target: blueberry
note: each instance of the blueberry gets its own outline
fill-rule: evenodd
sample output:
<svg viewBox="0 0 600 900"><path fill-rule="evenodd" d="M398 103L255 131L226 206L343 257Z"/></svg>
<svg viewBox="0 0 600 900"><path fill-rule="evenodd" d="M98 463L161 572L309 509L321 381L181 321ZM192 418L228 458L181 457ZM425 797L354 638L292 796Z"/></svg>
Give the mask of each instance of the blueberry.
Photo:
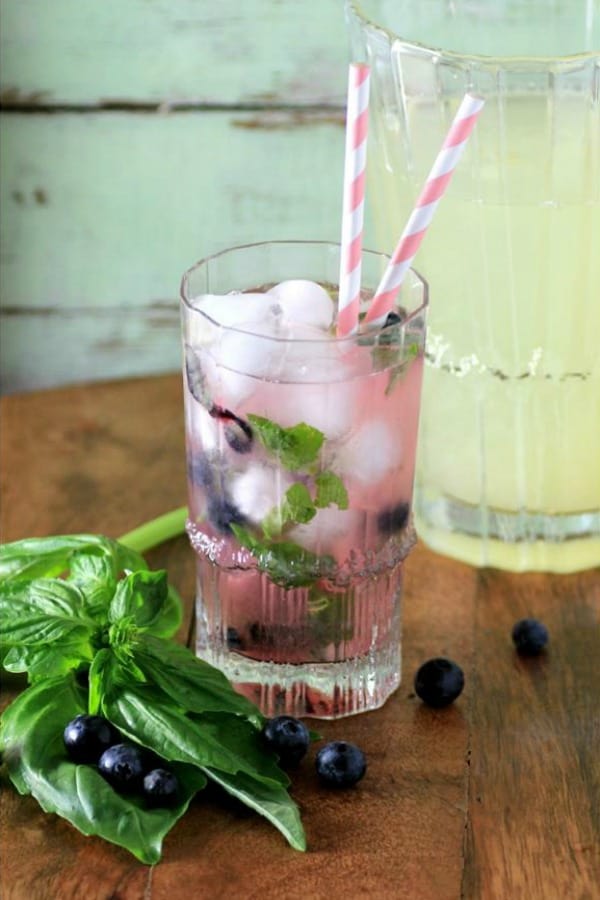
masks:
<svg viewBox="0 0 600 900"><path fill-rule="evenodd" d="M297 719L286 715L281 715L267 721L262 731L263 739L269 748L279 755L282 766L297 765L307 752L310 741L309 733L304 723Z"/></svg>
<svg viewBox="0 0 600 900"><path fill-rule="evenodd" d="M179 786L176 776L169 770L162 768L156 768L146 774L143 780L143 795L149 805L157 807L167 807L175 804L178 798Z"/></svg>
<svg viewBox="0 0 600 900"><path fill-rule="evenodd" d="M398 312L392 311L388 313L382 331L379 336L378 343L381 345L394 345L398 343L403 334L398 329L393 327L402 323L406 319L406 314L403 309Z"/></svg>
<svg viewBox="0 0 600 900"><path fill-rule="evenodd" d="M464 675L462 669L453 661L443 658L434 658L424 663L418 670L415 676L414 684L415 692L424 703L435 708L442 708L452 703L462 692L464 685Z"/></svg>
<svg viewBox="0 0 600 900"><path fill-rule="evenodd" d="M384 328L394 325L401 324L406 318L406 312L403 308L399 308L398 312L394 311L390 311L387 315L384 325Z"/></svg>
<svg viewBox="0 0 600 900"><path fill-rule="evenodd" d="M227 647L230 649L243 649L243 642L241 637L239 633L236 628L230 626L227 628L226 639Z"/></svg>
<svg viewBox="0 0 600 900"><path fill-rule="evenodd" d="M547 643L549 638L548 630L544 624L535 619L525 618L515 623L512 630L512 638L518 653L522 655L534 656L540 654Z"/></svg>
<svg viewBox="0 0 600 900"><path fill-rule="evenodd" d="M321 781L330 787L349 787L357 783L364 775L366 771L366 760L364 754L356 745L343 741L334 741L324 746L318 753L316 757L316 771Z"/></svg>
<svg viewBox="0 0 600 900"><path fill-rule="evenodd" d="M248 453L251 449L253 441L253 432L251 426L244 420L229 410L214 405L210 412L211 416L220 420L224 423L224 435L227 442L232 449L239 453Z"/></svg>
<svg viewBox="0 0 600 900"><path fill-rule="evenodd" d="M210 488L213 483L213 468L208 458L200 453L188 455L187 468L188 479L191 483L199 487Z"/></svg>
<svg viewBox="0 0 600 900"><path fill-rule="evenodd" d="M99 772L116 791L127 793L137 791L141 783L144 770L143 756L141 750L130 744L120 743L112 746L105 750L98 763Z"/></svg>
<svg viewBox="0 0 600 900"><path fill-rule="evenodd" d="M230 501L223 497L215 496L209 499L207 512L208 518L213 527L222 533L227 534L232 534L231 524L237 524L241 525L245 523L245 518L238 508Z"/></svg>
<svg viewBox="0 0 600 900"><path fill-rule="evenodd" d="M253 439L253 434L249 425L236 417L236 418L227 424L224 429L225 438L229 446L235 451L239 453L247 453L251 450Z"/></svg>
<svg viewBox="0 0 600 900"><path fill-rule="evenodd" d="M377 524L380 531L387 534L402 530L408 523L410 515L410 505L406 502L400 502L394 506L383 510L378 515L377 520Z"/></svg>
<svg viewBox="0 0 600 900"><path fill-rule="evenodd" d="M69 756L74 762L84 764L97 763L104 751L118 740L117 734L107 719L96 715L80 714L68 723L64 730L63 737L65 746Z"/></svg>
<svg viewBox="0 0 600 900"><path fill-rule="evenodd" d="M194 399L207 409L210 410L212 406L212 401L209 394L206 380L199 357L192 347L185 345L185 368L187 385L190 392Z"/></svg>

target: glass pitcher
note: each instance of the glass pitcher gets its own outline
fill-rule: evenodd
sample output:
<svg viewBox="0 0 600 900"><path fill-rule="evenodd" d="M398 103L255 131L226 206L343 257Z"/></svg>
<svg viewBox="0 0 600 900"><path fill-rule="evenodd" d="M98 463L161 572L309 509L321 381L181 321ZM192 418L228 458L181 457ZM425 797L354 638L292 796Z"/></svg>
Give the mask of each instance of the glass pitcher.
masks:
<svg viewBox="0 0 600 900"><path fill-rule="evenodd" d="M600 565L600 0L346 0L354 56L372 65L368 195L376 246L392 251L465 91L482 95L487 103L420 250L416 263L430 283L432 301L417 474L415 514L418 533L432 548L475 565L521 570L574 571Z"/></svg>

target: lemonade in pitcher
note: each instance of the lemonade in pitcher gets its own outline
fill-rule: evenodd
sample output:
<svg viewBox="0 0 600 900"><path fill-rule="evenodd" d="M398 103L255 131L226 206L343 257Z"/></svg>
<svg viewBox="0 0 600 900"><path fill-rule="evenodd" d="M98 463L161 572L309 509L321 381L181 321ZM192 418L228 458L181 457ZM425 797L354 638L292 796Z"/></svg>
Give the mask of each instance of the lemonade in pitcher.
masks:
<svg viewBox="0 0 600 900"><path fill-rule="evenodd" d="M430 318L418 456L415 508L418 532L432 548L477 565L493 565L516 570L532 569L572 571L600 564L600 134L599 55L588 51L576 56L552 59L498 58L466 55L471 32L447 31L459 51L438 51L394 37L393 28L405 38L411 19L384 3L351 3L355 44L366 50L373 66L369 163L369 195L377 244L389 250L410 211L465 85L487 100L475 134L417 257L435 298ZM493 53L511 33L511 4L494 4L493 13L505 30L487 44ZM391 11L388 31L360 18L359 6ZM599 25L591 10L587 39L591 47L600 48ZM536 3L520 4L520 40L528 23L522 12ZM560 29L549 21L550 39L560 46ZM481 3L480 34L492 5ZM458 3L456 17L466 16L467 5ZM447 6L429 1L424 11ZM441 18L437 38L444 39Z"/></svg>

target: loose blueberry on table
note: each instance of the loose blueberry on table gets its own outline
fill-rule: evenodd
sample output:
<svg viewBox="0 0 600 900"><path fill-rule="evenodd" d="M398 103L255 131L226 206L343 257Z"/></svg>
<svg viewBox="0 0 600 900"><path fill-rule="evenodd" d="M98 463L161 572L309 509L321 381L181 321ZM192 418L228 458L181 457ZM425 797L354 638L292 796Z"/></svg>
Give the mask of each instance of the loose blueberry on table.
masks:
<svg viewBox="0 0 600 900"><path fill-rule="evenodd" d="M269 748L273 750L279 757L281 764L285 766L297 765L307 752L310 741L309 732L303 722L291 716L281 715L268 720L262 730L263 739Z"/></svg>
<svg viewBox="0 0 600 900"><path fill-rule="evenodd" d="M416 695L426 704L435 708L442 708L452 703L462 692L464 685L464 675L462 669L453 661L443 658L434 658L421 665L416 674L414 684Z"/></svg>
<svg viewBox="0 0 600 900"><path fill-rule="evenodd" d="M318 776L325 785L338 788L354 786L366 773L366 760L362 751L354 744L343 741L335 741L329 743L318 752L315 763Z"/></svg>
<svg viewBox="0 0 600 900"><path fill-rule="evenodd" d="M522 655L533 656L540 654L548 642L549 636L548 631L545 625L537 620L530 618L525 618L515 623L512 630L512 638L518 653Z"/></svg>
<svg viewBox="0 0 600 900"><path fill-rule="evenodd" d="M73 762L84 764L96 764L105 750L118 741L118 735L109 722L103 717L95 715L80 714L68 723L64 730L63 736L65 747L69 756Z"/></svg>

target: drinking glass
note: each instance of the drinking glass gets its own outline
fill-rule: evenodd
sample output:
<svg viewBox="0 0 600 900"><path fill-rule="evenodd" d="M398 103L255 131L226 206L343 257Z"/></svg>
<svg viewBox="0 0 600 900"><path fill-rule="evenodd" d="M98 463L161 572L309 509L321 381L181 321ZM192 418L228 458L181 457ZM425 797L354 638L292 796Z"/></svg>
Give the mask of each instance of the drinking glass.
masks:
<svg viewBox="0 0 600 900"><path fill-rule="evenodd" d="M184 275L181 292L186 438L189 491L188 533L197 557L197 653L216 666L269 716L282 713L332 718L374 708L382 704L400 682L400 619L403 563L414 542L411 508L427 309L427 286L417 273L410 271L386 326L337 339L333 327L340 258L339 245L313 242L274 242L234 248L199 262ZM363 312L388 263L387 255L363 252Z"/></svg>

